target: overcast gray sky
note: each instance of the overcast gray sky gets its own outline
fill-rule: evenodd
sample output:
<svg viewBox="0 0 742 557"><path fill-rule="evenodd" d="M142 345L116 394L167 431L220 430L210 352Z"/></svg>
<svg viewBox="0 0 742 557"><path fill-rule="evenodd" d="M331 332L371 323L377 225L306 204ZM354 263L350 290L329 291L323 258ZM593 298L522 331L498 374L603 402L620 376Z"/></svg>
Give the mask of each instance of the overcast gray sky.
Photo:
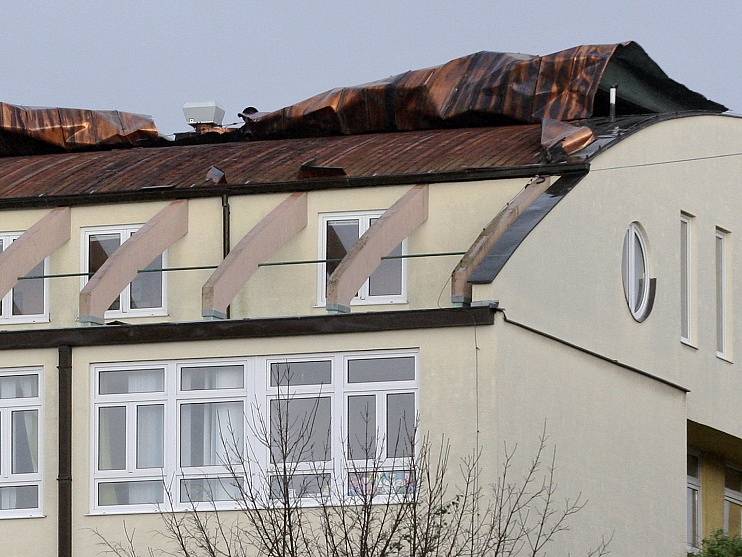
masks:
<svg viewBox="0 0 742 557"><path fill-rule="evenodd" d="M113 108L153 115L163 133L187 129L181 110L183 102L215 99L226 109L225 123L236 121L236 113L247 105L270 111L335 86L357 84L408 70L437 64L480 49L545 54L583 43L605 43L636 39L671 77L735 110L742 111L742 0L645 0L641 1L577 0L446 1L436 0L354 2L350 1L301 2L265 1L100 1L60 0L47 2L0 0L0 100L27 105Z"/></svg>

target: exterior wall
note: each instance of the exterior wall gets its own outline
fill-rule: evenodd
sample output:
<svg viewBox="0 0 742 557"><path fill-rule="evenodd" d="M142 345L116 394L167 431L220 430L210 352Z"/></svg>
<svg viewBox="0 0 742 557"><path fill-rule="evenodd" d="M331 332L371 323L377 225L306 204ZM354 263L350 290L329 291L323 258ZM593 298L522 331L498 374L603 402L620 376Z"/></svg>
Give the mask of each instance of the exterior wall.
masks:
<svg viewBox="0 0 742 557"><path fill-rule="evenodd" d="M85 557L96 555L100 549L92 530L98 530L112 540L123 540L122 522L125 518L128 530L135 528L141 544L160 547L163 541L155 532L162 527L157 514L90 516L90 496L92 473L91 437L92 433L91 368L92 363L170 359L346 351L372 349L419 348L420 368L419 388L421 421L435 435L445 433L452 436L452 454L462 454L471 450L476 437L475 390L475 353L472 328L421 330L314 337L236 340L219 342L180 343L96 348L78 348L73 351L74 403L73 462L73 554ZM484 377L493 377L493 347L485 346L480 354L479 372ZM485 446L494 447L493 431L481 441ZM492 413L483 409L480 420L492 421ZM482 392L491 397L488 384L484 382L479 385ZM0 520L0 538L4 538L5 524ZM452 345L460 348L451 351Z"/></svg>
<svg viewBox="0 0 742 557"><path fill-rule="evenodd" d="M38 350L31 353L24 351L0 351L0 367L21 367L26 366L43 367L42 379L43 389L41 424L42 428L39 441L40 468L43 472L41 498L43 516L38 518L0 519L0 540L2 540L2 554L10 556L37 555L57 555L57 489L58 463L57 453L58 441L58 408L57 350Z"/></svg>
<svg viewBox="0 0 742 557"><path fill-rule="evenodd" d="M595 159L590 172L525 240L492 284L475 287L474 295L481 299L498 299L509 317L690 388L687 418L742 438L742 421L739 413L742 378L736 353L742 345L742 321L737 314L742 304L742 289L735 284L742 256L738 222L742 200L739 178L742 173L742 157L736 156L700 160L696 158L742 152L742 119L719 116L700 116L667 121L650 127L622 141ZM629 224L637 220L647 233L650 276L657 278L657 292L652 313L640 324L632 318L625 301L621 275L622 240ZM732 363L715 356L715 304L714 235L716 225L730 231ZM693 254L695 343L694 347L680 343L680 256L679 219L682 210L695 216ZM672 164L655 164L665 161L685 161Z"/></svg>
<svg viewBox="0 0 742 557"><path fill-rule="evenodd" d="M408 240L408 253L465 252L483 227L527 182L521 178L508 180L434 184L430 185L429 218ZM317 264L260 268L233 301L232 318L324 314L326 309L317 306ZM274 260L309 260L318 258L319 213L387 209L412 186L381 187L315 191L308 194L308 226L276 254ZM49 274L81 273L81 228L144 223L165 206L165 202L149 202L110 205L76 206L72 208L71 240L50 257ZM220 197L189 200L189 233L169 249L167 267L218 265L222 258L222 214ZM395 305L354 306L354 311L425 308L451 304L445 286L458 259L454 256L408 259L408 303ZM201 320L201 288L212 270L193 270L167 273L168 316L125 318L126 323ZM79 277L49 279L51 323L41 324L0 324L0 330L15 330L25 328L69 327L78 325L78 304L81 282ZM287 194L261 194L231 197L231 241L233 246L262 218L285 198ZM23 231L45 215L45 210L2 211L2 231Z"/></svg>
<svg viewBox="0 0 742 557"><path fill-rule="evenodd" d="M588 505L569 520L569 531L562 534L552 548L559 554L584 555L604 537L614 536L609 548L611 555L685 555L685 457L686 453L685 394L681 391L506 323L499 317L489 337L480 336L480 346L496 339L494 421L482 423L482 430L494 429L498 456L502 460L503 442L518 443L519 464L522 468L534 452L540 430L545 425L551 450L555 448L559 505L566 498L581 494Z"/></svg>

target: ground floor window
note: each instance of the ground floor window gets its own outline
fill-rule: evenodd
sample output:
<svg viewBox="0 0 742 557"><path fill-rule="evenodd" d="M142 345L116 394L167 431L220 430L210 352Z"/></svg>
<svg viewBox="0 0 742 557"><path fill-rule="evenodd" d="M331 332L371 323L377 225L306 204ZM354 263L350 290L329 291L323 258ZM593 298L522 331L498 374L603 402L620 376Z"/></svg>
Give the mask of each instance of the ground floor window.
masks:
<svg viewBox="0 0 742 557"><path fill-rule="evenodd" d="M42 483L39 440L41 439L41 370L37 368L0 368L0 449L0 518L13 518L39 515L41 511L41 491Z"/></svg>
<svg viewBox="0 0 742 557"><path fill-rule="evenodd" d="M95 386L92 460L94 464L92 508L94 512L147 512L172 503L177 509L203 504L227 509L245 502L245 497L258 497L263 505L288 496L311 503L335 493L350 497L380 493L401 492L409 486L409 461L413 454L417 419L418 358L416 350L375 351L133 363L98 364L91 366Z"/></svg>
<svg viewBox="0 0 742 557"><path fill-rule="evenodd" d="M700 458L694 454L687 454L687 545L691 548L696 548L700 547L700 495L701 490L700 475Z"/></svg>
<svg viewBox="0 0 742 557"><path fill-rule="evenodd" d="M725 471L725 489L724 512L724 531L731 536L738 536L742 535L742 470L728 466Z"/></svg>

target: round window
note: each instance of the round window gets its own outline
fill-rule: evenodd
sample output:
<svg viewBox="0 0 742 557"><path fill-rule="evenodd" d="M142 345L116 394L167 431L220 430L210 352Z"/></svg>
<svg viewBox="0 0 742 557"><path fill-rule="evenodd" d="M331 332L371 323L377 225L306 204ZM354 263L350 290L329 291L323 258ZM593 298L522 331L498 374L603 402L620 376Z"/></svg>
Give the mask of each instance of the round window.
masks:
<svg viewBox="0 0 742 557"><path fill-rule="evenodd" d="M634 319L641 322L647 317L651 308L649 274L647 260L647 245L645 237L640 225L635 222L630 225L624 237L622 261L622 269L623 285L626 301Z"/></svg>

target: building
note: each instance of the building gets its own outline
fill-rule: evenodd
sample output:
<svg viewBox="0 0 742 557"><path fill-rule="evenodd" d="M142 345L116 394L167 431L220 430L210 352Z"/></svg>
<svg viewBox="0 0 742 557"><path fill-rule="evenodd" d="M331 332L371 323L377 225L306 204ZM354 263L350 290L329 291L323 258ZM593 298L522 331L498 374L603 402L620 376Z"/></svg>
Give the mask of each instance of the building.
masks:
<svg viewBox="0 0 742 557"><path fill-rule="evenodd" d="M527 455L545 422L558 454L560 488L567 494L582 493L590 505L574 518L558 549L578 555L607 532L614 555L680 555L718 527L737 534L742 524L742 377L736 352L742 340L742 289L735 287L742 247L737 239L742 168L742 120L667 77L635 43L578 48L541 58L481 53L441 67L317 97L273 114L243 112L247 124L238 132L211 127L168 144L156 138L148 121L129 115L65 111L35 111L2 105L0 131L0 533L5 555L97 556L95 529L115 539L124 520L154 545L164 477L175 478L175 506L188 485L196 491L224 473L215 436L222 419L237 420L252 400L267 413L278 394L273 371L288 363L305 375L300 394L314 401L334 440L320 464L329 476L344 476L341 436L355 397L371 397L378 425L418 412L425 430L450 436L455 454L482 446L486 481L491 481L504 457L503 442L519 442ZM245 426L243 448L255 442Z"/></svg>

